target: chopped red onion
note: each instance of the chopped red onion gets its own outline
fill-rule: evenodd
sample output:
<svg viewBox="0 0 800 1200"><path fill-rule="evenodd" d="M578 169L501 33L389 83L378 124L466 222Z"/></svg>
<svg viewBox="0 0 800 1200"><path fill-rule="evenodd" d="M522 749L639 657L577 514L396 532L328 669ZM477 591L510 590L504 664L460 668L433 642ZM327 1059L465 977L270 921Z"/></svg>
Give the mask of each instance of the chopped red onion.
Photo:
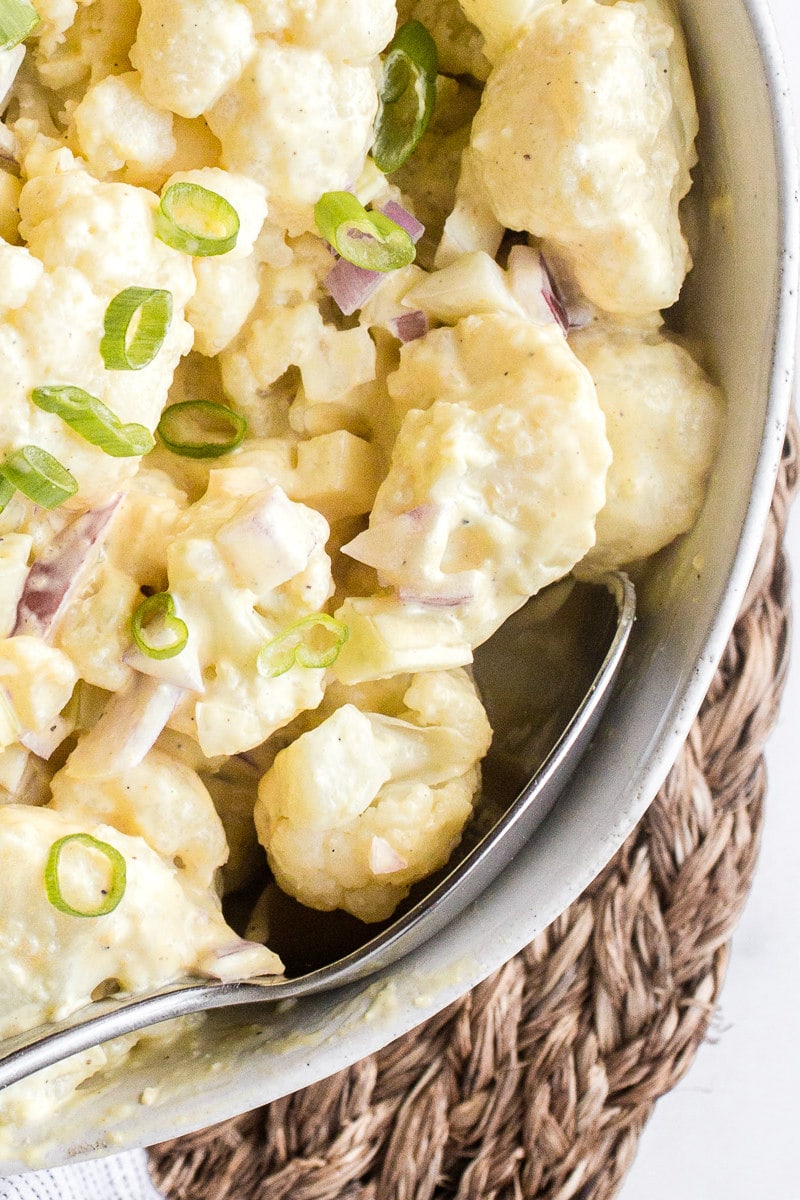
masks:
<svg viewBox="0 0 800 1200"><path fill-rule="evenodd" d="M350 316L363 306L367 300L377 289L386 276L385 273L367 270L345 260L339 257L324 281L329 293L344 315ZM390 201L380 210L389 218L408 232L414 242L418 242L426 228L409 212L395 201Z"/></svg>
<svg viewBox="0 0 800 1200"><path fill-rule="evenodd" d="M107 534L112 519L125 497L117 494L102 508L87 511L78 517L63 531L59 537L30 568L18 606L12 635L25 634L46 638L52 634L59 620L67 610L89 567L93 564Z"/></svg>
<svg viewBox="0 0 800 1200"><path fill-rule="evenodd" d="M414 310L393 318L388 322L391 332L404 344L421 338L428 332L429 324L427 315L420 310Z"/></svg>
<svg viewBox="0 0 800 1200"><path fill-rule="evenodd" d="M428 595L420 594L409 589L398 589L398 596L401 602L408 604L416 604L423 607L446 608L454 608L471 602L474 598L473 592L455 591L448 594Z"/></svg>
<svg viewBox="0 0 800 1200"><path fill-rule="evenodd" d="M554 319L560 326L566 335L570 327L570 318L565 304L555 280L544 256L540 254L540 260L545 283L542 289L542 295L552 314Z"/></svg>
<svg viewBox="0 0 800 1200"><path fill-rule="evenodd" d="M283 971L280 959L263 945L249 940L238 939L204 956L198 964L201 973L224 982L250 978L257 975L275 975Z"/></svg>
<svg viewBox="0 0 800 1200"><path fill-rule="evenodd" d="M340 257L325 278L325 284L331 296L344 315L350 316L363 306L367 300L378 288L383 278L381 273L364 269Z"/></svg>
<svg viewBox="0 0 800 1200"><path fill-rule="evenodd" d="M73 730L74 723L58 714L43 730L22 732L18 741L38 757L47 761Z"/></svg>
<svg viewBox="0 0 800 1200"><path fill-rule="evenodd" d="M185 691L176 685L136 673L126 688L112 696L96 725L83 736L68 760L67 769L69 774L82 779L101 778L123 774L139 765L156 741Z"/></svg>
<svg viewBox="0 0 800 1200"><path fill-rule="evenodd" d="M205 686L197 652L191 639L180 653L169 659L155 659L147 656L134 644L123 654L122 661L139 673L194 693L205 693Z"/></svg>
<svg viewBox="0 0 800 1200"><path fill-rule="evenodd" d="M369 853L369 867L373 874L377 876L390 874L408 868L407 860L400 856L392 845L385 839L379 836L372 836Z"/></svg>
<svg viewBox="0 0 800 1200"><path fill-rule="evenodd" d="M562 305L558 301L544 260L539 251L527 246L519 244L511 248L508 259L508 280L511 293L533 322L540 324L558 323L565 334L568 328L568 319Z"/></svg>
<svg viewBox="0 0 800 1200"><path fill-rule="evenodd" d="M425 231L425 226L409 211L395 201L388 201L380 210L384 215L405 230L415 244L420 240Z"/></svg>
<svg viewBox="0 0 800 1200"><path fill-rule="evenodd" d="M221 526L214 537L222 554L242 583L257 595L261 595L284 584L305 569L318 543L317 535L304 510L290 499L280 487L274 486L260 492L246 502L235 516Z"/></svg>

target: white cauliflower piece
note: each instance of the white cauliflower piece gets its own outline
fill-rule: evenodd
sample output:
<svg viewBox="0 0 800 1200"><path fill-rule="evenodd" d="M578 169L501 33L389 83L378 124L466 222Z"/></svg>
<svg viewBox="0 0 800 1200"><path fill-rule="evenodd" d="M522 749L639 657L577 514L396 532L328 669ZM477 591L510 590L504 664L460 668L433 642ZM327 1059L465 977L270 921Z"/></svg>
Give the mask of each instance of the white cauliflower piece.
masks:
<svg viewBox="0 0 800 1200"><path fill-rule="evenodd" d="M330 672L337 680L348 685L384 679L397 674L442 670L468 665L472 662L472 648L462 623L455 612L401 601L396 595L347 597L335 615L349 630L349 636Z"/></svg>
<svg viewBox="0 0 800 1200"><path fill-rule="evenodd" d="M184 886L204 891L213 890L217 871L226 860L228 851L222 825L208 792L192 768L157 750L151 750L141 762L123 776L111 776L100 779L79 779L69 775L69 762L51 781L51 808L72 820L85 824L107 824L128 836L141 838L168 863L175 865Z"/></svg>
<svg viewBox="0 0 800 1200"><path fill-rule="evenodd" d="M265 474L278 483L290 499L307 505L321 513L329 523L366 514L371 510L379 486L385 474L386 465L382 454L374 445L346 430L337 430L294 443L285 439L253 439L219 464L247 475L257 490Z"/></svg>
<svg viewBox="0 0 800 1200"><path fill-rule="evenodd" d="M523 40L497 65L488 82L473 126L472 145L479 160L494 212L504 225L537 235L563 258L587 297L605 311L640 315L670 306L676 299L691 259L679 225L678 203L689 189L697 120L679 32L662 19L663 9L643 3L600 4L592 0L569 0L540 8Z"/></svg>
<svg viewBox="0 0 800 1200"><path fill-rule="evenodd" d="M173 117L171 113L154 107L143 97L140 76L133 71L120 75L111 75L89 88L73 112L71 122L78 151L87 162L94 175L100 180L126 167L126 181L132 183L147 183L151 175L170 161L175 154L177 146L173 131Z"/></svg>
<svg viewBox="0 0 800 1200"><path fill-rule="evenodd" d="M101 400L124 422L136 422L154 431L170 386L176 364L191 346L193 334L182 313L196 286L190 259L154 237L154 211L158 200L149 191L117 183L99 183L77 165L66 149L36 159L44 173L31 177L21 195L22 231L29 248L7 248L0 255L0 273L10 280L11 292L0 304L14 304L0 326L0 379L4 400L0 423L0 445L3 453L24 445L34 444L52 453L76 478L80 490L66 505L83 509L104 501L139 466L136 458L113 458L77 434L54 414L45 413L31 403L30 394L38 386L74 384ZM106 307L117 293L131 285L165 288L172 294L173 315L165 340L154 361L140 371L108 371L99 351Z"/></svg>
<svg viewBox="0 0 800 1200"><path fill-rule="evenodd" d="M234 0L141 0L141 14L135 43L130 53L131 62L141 75L143 93L152 104L187 118L197 117L208 110L239 78L257 49L251 18L246 6Z"/></svg>
<svg viewBox="0 0 800 1200"><path fill-rule="evenodd" d="M37 0L36 11L40 19L33 35L46 50L59 44L64 34L74 22L78 6L77 0Z"/></svg>
<svg viewBox="0 0 800 1200"><path fill-rule="evenodd" d="M245 259L251 255L267 215L265 188L245 174L239 174L216 167L203 167L198 169L176 172L167 180L163 191L179 181L196 184L223 197L236 211L239 221L239 229L235 246L222 257L226 262Z"/></svg>
<svg viewBox="0 0 800 1200"><path fill-rule="evenodd" d="M482 34L485 42L485 53L491 64L496 64L502 56L516 41L521 31L530 25L537 10L551 0L458 0L465 15Z"/></svg>
<svg viewBox="0 0 800 1200"><path fill-rule="evenodd" d="M460 171L455 190L453 205L444 223L442 236L436 251L434 262L435 267L442 268L452 264L461 255L474 252L483 252L494 258L500 246L505 229L495 215L485 185L481 168L472 147L468 146L462 153Z"/></svg>
<svg viewBox="0 0 800 1200"><path fill-rule="evenodd" d="M203 675L204 692L190 695L175 726L195 735L205 755L232 754L255 747L304 709L316 707L322 697L324 670L294 665L276 678L260 673L257 664L259 650L301 618L320 610L332 593L330 561L324 549L329 525L319 513L289 501L280 488L262 482L260 489L253 489L253 472L214 470L206 496L188 509L167 551L169 587L179 614L189 628L189 642L175 663L186 653L197 658Z"/></svg>
<svg viewBox="0 0 800 1200"><path fill-rule="evenodd" d="M241 335L220 358L223 388L235 407L247 417L255 436L289 432L289 427L301 434L330 433L342 427L357 435L371 433L379 415L375 410L383 380L374 389L379 365L375 345L366 327L341 330L324 322L318 304L311 300L292 304L295 293L262 285L261 292Z"/></svg>
<svg viewBox="0 0 800 1200"><path fill-rule="evenodd" d="M103 554L56 628L54 643L68 654L84 681L109 691L120 691L131 679L131 668L122 660L131 647L130 618L143 597L142 588L156 593L167 587L166 550L186 506L182 499L171 496L162 479L158 493L147 490L149 471L141 471L130 483L124 501L117 511L103 546Z"/></svg>
<svg viewBox="0 0 800 1200"><path fill-rule="evenodd" d="M477 646L531 595L568 572L593 544L595 519L605 499L605 477L611 459L602 414L590 376L574 356L557 326L543 327L506 314L467 317L452 329L442 327L403 347L399 371L388 380L392 397L408 410L395 443L390 470L377 495L368 529L343 548L345 553L376 568L382 585L396 587L400 599L413 605L450 609L461 623L467 641Z"/></svg>
<svg viewBox="0 0 800 1200"><path fill-rule="evenodd" d="M37 73L45 86L55 89L74 88L87 80L94 83L128 69L128 53L135 39L140 5L133 0L83 0L77 5L71 0L37 0L36 7L43 19L32 35Z"/></svg>
<svg viewBox="0 0 800 1200"><path fill-rule="evenodd" d="M226 924L212 895L201 901L197 894L183 887L178 869L168 864L139 837L130 837L107 825L78 821L47 808L9 805L0 809L0 904L5 917L0 930L0 946L4 967L0 989L0 1035L9 1036L48 1021L63 1019L90 1001L93 992L114 982L125 992L147 991L187 975L209 975L226 978L279 973L282 965L266 947L243 944ZM80 832L116 849L125 860L126 886L118 907L103 916L79 918L59 910L49 899L44 885L45 865L56 841ZM78 842L64 847L57 866L60 895L77 910L88 913L97 908L109 888L110 872L108 855Z"/></svg>
<svg viewBox="0 0 800 1200"><path fill-rule="evenodd" d="M38 637L19 635L0 640L0 683L18 720L21 732L43 733L58 717L70 698L78 678L78 674L73 664L64 652L47 644Z"/></svg>
<svg viewBox="0 0 800 1200"><path fill-rule="evenodd" d="M597 540L580 569L607 570L651 555L693 525L701 508L720 432L723 410L722 394L680 344L648 329L606 327L596 324L576 333L570 344L595 381L614 458L607 479L607 500L597 519Z"/></svg>
<svg viewBox="0 0 800 1200"><path fill-rule="evenodd" d="M474 687L464 672L430 673L415 677L403 698L404 709L395 717L361 711L351 703L343 705L315 729L304 734L279 753L260 785L255 812L256 828L279 886L308 906L324 910L341 908L368 922L387 918L414 883L444 865L459 841L480 783L478 763L488 748L492 733Z"/></svg>
<svg viewBox="0 0 800 1200"><path fill-rule="evenodd" d="M197 285L186 311L187 319L196 331L194 348L206 356L215 356L235 338L244 324L258 296L259 289L258 266L253 255L254 246L267 215L265 192L261 185L245 177L218 168L207 167L173 174L166 182L165 189L178 182L194 183L223 197L232 205L239 219L239 230L235 247L223 255L193 259L193 266Z"/></svg>
<svg viewBox="0 0 800 1200"><path fill-rule="evenodd" d="M208 357L214 357L230 345L241 331L258 297L259 287L258 266L253 258L230 261L228 255L196 260L194 266L197 288L186 310L187 319L195 331L194 350Z"/></svg>
<svg viewBox="0 0 800 1200"><path fill-rule="evenodd" d="M267 189L271 218L294 235L314 229L313 206L325 191L346 189L358 175L372 140L373 123L378 104L376 78L371 68L332 62L319 51L262 39L255 55L242 75L206 113L208 124L222 145L222 163L228 170L248 175Z"/></svg>
<svg viewBox="0 0 800 1200"><path fill-rule="evenodd" d="M250 12L255 33L268 35L276 40L320 51L334 62L366 63L375 58L390 40L394 32L397 15L394 0L243 0Z"/></svg>

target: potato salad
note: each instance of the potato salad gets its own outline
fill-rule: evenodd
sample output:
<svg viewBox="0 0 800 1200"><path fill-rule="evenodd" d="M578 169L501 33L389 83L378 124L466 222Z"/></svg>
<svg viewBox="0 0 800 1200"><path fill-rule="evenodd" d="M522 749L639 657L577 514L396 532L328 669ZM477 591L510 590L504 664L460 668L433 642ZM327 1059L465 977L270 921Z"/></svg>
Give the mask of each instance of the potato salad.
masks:
<svg viewBox="0 0 800 1200"><path fill-rule="evenodd" d="M474 811L492 731L470 671L473 652L535 593L575 571L585 577L646 559L693 525L702 503L720 426L723 400L686 343L663 324L692 263L678 214L696 159L697 116L682 34L667 0L20 0L0 0L0 955L0 1038L67 1015L99 998L158 987L185 976L236 980L283 971L262 915L270 888L318 910L342 910L368 924L388 919L413 885L446 864ZM0 1100L0 1122L28 1121L132 1048L134 1035L9 1089Z"/></svg>

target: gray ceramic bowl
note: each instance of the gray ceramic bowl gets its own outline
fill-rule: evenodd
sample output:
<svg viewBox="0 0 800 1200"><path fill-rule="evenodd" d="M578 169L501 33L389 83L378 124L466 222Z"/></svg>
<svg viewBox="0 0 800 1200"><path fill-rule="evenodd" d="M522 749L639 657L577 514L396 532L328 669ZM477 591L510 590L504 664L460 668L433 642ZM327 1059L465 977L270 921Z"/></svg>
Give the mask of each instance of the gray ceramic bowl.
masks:
<svg viewBox="0 0 800 1200"><path fill-rule="evenodd" d="M619 685L592 749L566 794L524 850L484 896L443 933L371 982L263 1014L217 1014L168 1052L146 1044L122 1073L98 1078L53 1120L12 1133L5 1171L86 1157L129 1146L145 1145L221 1120L321 1079L379 1048L440 1010L516 953L572 902L615 852L650 803L673 761L710 682L744 594L761 539L780 457L790 400L795 333L798 236L798 188L785 79L765 0L685 0L680 4L702 113L701 172L696 189L696 267L685 288L681 319L706 341L729 402L727 427L704 512L693 533L665 553L652 583L640 591L641 615Z"/></svg>

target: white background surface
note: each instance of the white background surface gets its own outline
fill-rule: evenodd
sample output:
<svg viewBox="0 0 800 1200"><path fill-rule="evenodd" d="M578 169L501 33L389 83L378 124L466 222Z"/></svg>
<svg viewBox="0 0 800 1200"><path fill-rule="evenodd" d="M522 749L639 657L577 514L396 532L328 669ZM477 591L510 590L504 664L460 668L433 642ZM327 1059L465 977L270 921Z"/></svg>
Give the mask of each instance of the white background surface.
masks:
<svg viewBox="0 0 800 1200"><path fill-rule="evenodd" d="M769 781L764 838L754 886L734 940L732 959L711 1035L682 1084L660 1101L640 1143L639 1155L621 1190L620 1200L800 1200L800 823L800 501L790 520L787 543L794 574L793 607L797 632L789 677L777 726L767 750ZM800 7L796 0L770 0L792 88L796 122L800 128Z"/></svg>

